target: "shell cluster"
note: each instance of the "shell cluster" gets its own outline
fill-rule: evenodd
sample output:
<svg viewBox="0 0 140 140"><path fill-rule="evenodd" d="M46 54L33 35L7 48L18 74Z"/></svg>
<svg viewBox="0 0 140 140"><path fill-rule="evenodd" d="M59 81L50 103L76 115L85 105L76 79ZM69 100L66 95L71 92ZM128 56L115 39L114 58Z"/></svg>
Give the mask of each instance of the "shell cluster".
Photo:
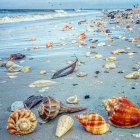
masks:
<svg viewBox="0 0 140 140"><path fill-rule="evenodd" d="M21 109L23 110L19 110L15 112L14 112L9 116L7 124L7 130L12 134L19 135L23 135L28 134L33 132L37 125L37 120L35 114L30 111L31 110Z"/></svg>
<svg viewBox="0 0 140 140"><path fill-rule="evenodd" d="M107 124L103 117L99 115L94 113L92 113L88 114L76 115L77 120L81 123L84 128L89 132L96 135L100 135L106 133L108 130L109 132L110 127L109 124Z"/></svg>
<svg viewBox="0 0 140 140"><path fill-rule="evenodd" d="M117 127L126 128L130 128L135 127L140 125L140 109L126 97L120 97L118 98L114 97L111 99L107 99L109 100L104 101L104 105L108 113L110 123L115 126Z"/></svg>

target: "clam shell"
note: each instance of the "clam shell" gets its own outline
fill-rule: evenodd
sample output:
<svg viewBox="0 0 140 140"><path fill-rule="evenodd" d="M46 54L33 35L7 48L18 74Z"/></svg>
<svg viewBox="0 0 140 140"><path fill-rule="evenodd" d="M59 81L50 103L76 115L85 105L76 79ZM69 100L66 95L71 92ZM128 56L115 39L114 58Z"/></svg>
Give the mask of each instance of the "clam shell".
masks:
<svg viewBox="0 0 140 140"><path fill-rule="evenodd" d="M61 137L66 133L72 128L74 124L74 120L69 116L68 115L64 115L59 118L56 130L56 135L57 137Z"/></svg>
<svg viewBox="0 0 140 140"><path fill-rule="evenodd" d="M12 112L19 110L19 109L23 109L24 108L24 104L23 101L14 101L16 102L12 103L11 107L11 111L14 111Z"/></svg>
<svg viewBox="0 0 140 140"><path fill-rule="evenodd" d="M136 72L133 72L125 76L126 79L138 79L140 76L140 72L138 71L134 71Z"/></svg>
<svg viewBox="0 0 140 140"><path fill-rule="evenodd" d="M140 125L140 109L133 103L125 97L116 98L114 97L111 99L107 99L109 100L104 101L104 105L108 113L109 120L111 124L117 127L128 128L136 127L136 126Z"/></svg>
<svg viewBox="0 0 140 140"><path fill-rule="evenodd" d="M72 96L67 99L66 102L70 104L76 104L80 101L79 100L76 95L74 96Z"/></svg>
<svg viewBox="0 0 140 140"><path fill-rule="evenodd" d="M76 115L77 120L78 120L85 129L89 132L96 135L100 135L106 133L108 130L109 132L110 127L109 124L107 124L103 117L99 115L94 113L92 113L88 114Z"/></svg>
<svg viewBox="0 0 140 140"><path fill-rule="evenodd" d="M49 86L55 83L54 81L48 80L39 80L37 81L36 81L29 85L29 87L42 87Z"/></svg>
<svg viewBox="0 0 140 140"><path fill-rule="evenodd" d="M23 110L19 110L15 112L14 112L9 116L7 124L7 129L9 132L9 133L17 135L25 135L33 132L37 125L37 120L35 115L32 111L31 113L31 110L21 109Z"/></svg>

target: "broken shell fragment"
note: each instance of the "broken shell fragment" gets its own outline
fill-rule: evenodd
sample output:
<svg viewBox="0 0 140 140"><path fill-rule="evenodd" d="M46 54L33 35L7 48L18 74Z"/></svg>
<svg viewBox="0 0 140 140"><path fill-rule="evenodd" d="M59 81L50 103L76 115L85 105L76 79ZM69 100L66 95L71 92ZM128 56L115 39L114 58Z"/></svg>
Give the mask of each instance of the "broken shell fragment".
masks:
<svg viewBox="0 0 140 140"><path fill-rule="evenodd" d="M116 61L116 57L110 57L106 58L107 63L108 62L111 62Z"/></svg>
<svg viewBox="0 0 140 140"><path fill-rule="evenodd" d="M105 65L105 68L108 69L115 69L116 68L116 64L114 63L109 63Z"/></svg>
<svg viewBox="0 0 140 140"><path fill-rule="evenodd" d="M126 79L138 79L140 76L140 72L138 71L134 71L136 72L133 72L125 76Z"/></svg>
<svg viewBox="0 0 140 140"><path fill-rule="evenodd" d="M110 125L106 123L106 122L103 117L99 115L94 113L89 113L91 114L83 114L74 116L76 117L76 118L87 131L93 134L97 135L101 135L107 132L108 130L109 132L110 126Z"/></svg>
<svg viewBox="0 0 140 140"><path fill-rule="evenodd" d="M77 75L77 77L83 77L87 76L87 73L85 72L79 72Z"/></svg>
<svg viewBox="0 0 140 140"><path fill-rule="evenodd" d="M76 95L74 96L72 96L67 99L66 102L70 104L76 104L80 101L79 100Z"/></svg>
<svg viewBox="0 0 140 140"><path fill-rule="evenodd" d="M36 81L29 85L29 87L42 87L49 86L55 83L54 81L48 80L39 80L37 81Z"/></svg>
<svg viewBox="0 0 140 140"><path fill-rule="evenodd" d="M59 118L56 130L56 135L57 137L61 137L66 133L72 128L74 124L74 120L69 116L68 115L64 115Z"/></svg>
<svg viewBox="0 0 140 140"><path fill-rule="evenodd" d="M23 101L14 101L16 102L12 103L11 107L11 111L14 111L12 112L19 110L19 109L23 109L24 108L24 104Z"/></svg>
<svg viewBox="0 0 140 140"><path fill-rule="evenodd" d="M111 52L113 53L111 54L118 55L121 53L124 53L126 51L122 49L118 49Z"/></svg>
<svg viewBox="0 0 140 140"><path fill-rule="evenodd" d="M46 70L41 70L40 73L42 75L46 74Z"/></svg>
<svg viewBox="0 0 140 140"><path fill-rule="evenodd" d="M34 113L30 110L22 109L23 110L19 110L15 112L14 112L9 116L7 124L7 129L11 134L20 135L25 135L33 132L37 125L37 119Z"/></svg>
<svg viewBox="0 0 140 140"><path fill-rule="evenodd" d="M95 58L100 59L98 58L102 58L102 55L101 54L97 54L96 53Z"/></svg>
<svg viewBox="0 0 140 140"><path fill-rule="evenodd" d="M21 71L21 72L26 73L30 72L31 68L30 66L26 66L22 68Z"/></svg>

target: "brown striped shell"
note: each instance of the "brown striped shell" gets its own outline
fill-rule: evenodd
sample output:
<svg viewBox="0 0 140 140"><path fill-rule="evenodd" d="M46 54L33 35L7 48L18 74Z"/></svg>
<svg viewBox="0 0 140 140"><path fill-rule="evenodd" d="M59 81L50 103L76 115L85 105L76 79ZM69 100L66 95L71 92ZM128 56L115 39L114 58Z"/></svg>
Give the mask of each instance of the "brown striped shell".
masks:
<svg viewBox="0 0 140 140"><path fill-rule="evenodd" d="M22 109L20 110L19 110L15 112L14 112L9 116L7 124L7 130L12 134L19 135L23 135L28 134L32 132L33 132L37 125L37 120L35 114L30 110Z"/></svg>
<svg viewBox="0 0 140 140"><path fill-rule="evenodd" d="M108 130L109 132L110 127L109 124L107 124L103 117L99 115L94 113L92 113L88 114L76 115L77 120L81 123L84 128L89 132L96 135L100 135L106 133Z"/></svg>
<svg viewBox="0 0 140 140"><path fill-rule="evenodd" d="M117 127L126 128L130 128L135 127L140 125L140 110L134 103L127 99L129 98L125 97L120 97L118 98L114 97L111 99L107 99L109 100L104 101L104 105L108 113L110 123L115 126Z"/></svg>

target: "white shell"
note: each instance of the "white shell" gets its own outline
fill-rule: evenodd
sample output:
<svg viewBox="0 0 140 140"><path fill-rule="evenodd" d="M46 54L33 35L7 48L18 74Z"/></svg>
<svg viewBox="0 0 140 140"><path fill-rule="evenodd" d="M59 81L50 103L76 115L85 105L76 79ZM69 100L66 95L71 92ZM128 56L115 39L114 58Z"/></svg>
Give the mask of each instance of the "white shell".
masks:
<svg viewBox="0 0 140 140"><path fill-rule="evenodd" d="M23 101L14 101L16 102L12 103L11 107L11 111L14 111L12 112L19 110L19 109L23 109L24 108L24 104Z"/></svg>
<svg viewBox="0 0 140 140"><path fill-rule="evenodd" d="M72 96L67 99L66 102L70 104L76 104L80 101L79 100L76 95L74 96Z"/></svg>
<svg viewBox="0 0 140 140"><path fill-rule="evenodd" d="M125 76L126 79L138 79L140 76L140 72L138 71L134 71L136 72L133 72Z"/></svg>
<svg viewBox="0 0 140 140"><path fill-rule="evenodd" d="M107 63L108 62L111 62L116 61L116 57L110 57L106 58Z"/></svg>
<svg viewBox="0 0 140 140"><path fill-rule="evenodd" d="M116 68L116 64L114 63L109 63L105 65L105 68L108 69L112 69Z"/></svg>
<svg viewBox="0 0 140 140"><path fill-rule="evenodd" d="M87 76L87 73L85 72L80 72L76 75L79 77L83 77Z"/></svg>
<svg viewBox="0 0 140 140"><path fill-rule="evenodd" d="M56 135L57 137L61 137L71 129L74 124L74 120L69 116L68 115L64 115L59 118L58 123L56 130Z"/></svg>
<svg viewBox="0 0 140 140"><path fill-rule="evenodd" d="M48 80L39 80L37 81L36 81L29 85L29 87L42 87L49 86L55 83L54 81Z"/></svg>

